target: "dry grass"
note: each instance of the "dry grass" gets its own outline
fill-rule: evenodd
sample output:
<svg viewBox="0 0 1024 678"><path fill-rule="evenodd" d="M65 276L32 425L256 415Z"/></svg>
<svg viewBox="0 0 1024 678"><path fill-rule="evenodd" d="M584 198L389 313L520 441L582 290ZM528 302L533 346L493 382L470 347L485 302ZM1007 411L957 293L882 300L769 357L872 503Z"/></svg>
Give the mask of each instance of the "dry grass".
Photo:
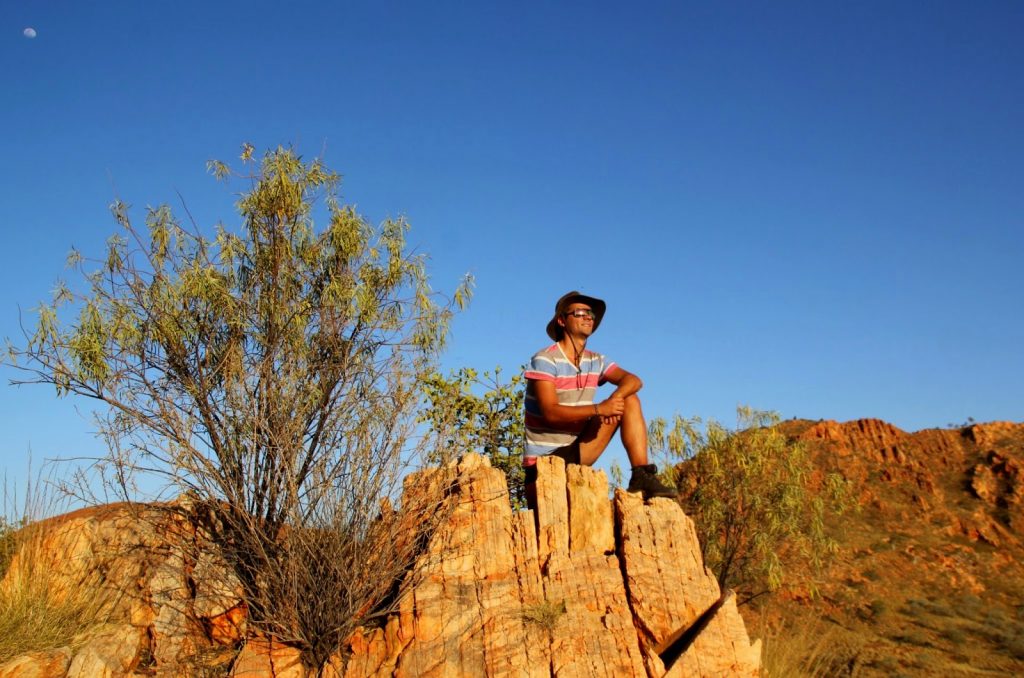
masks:
<svg viewBox="0 0 1024 678"><path fill-rule="evenodd" d="M51 569L41 565L40 549L45 542L45 527L30 525L19 530L10 529L5 523L2 538L3 566L3 578L0 582L0 664L28 652L52 650L67 647L74 649L84 640L84 632L106 621L109 607L105 605L101 587L87 581L72 587L55 575Z"/></svg>
<svg viewBox="0 0 1024 678"><path fill-rule="evenodd" d="M3 493L6 517L0 515L0 664L26 653L64 648L77 649L86 639L85 632L108 621L110 616L109 596L105 595L95 574L73 583L53 567L54 560L49 538L60 523L44 518L66 512L69 508L66 498L59 495L52 477L41 473L27 483L22 497L5 486Z"/></svg>
<svg viewBox="0 0 1024 678"><path fill-rule="evenodd" d="M763 630L763 677L768 678L822 678L848 674L849 666L855 663L857 648L851 647L841 628L810 611L805 615L787 620L786 625L769 628L764 622L760 625Z"/></svg>

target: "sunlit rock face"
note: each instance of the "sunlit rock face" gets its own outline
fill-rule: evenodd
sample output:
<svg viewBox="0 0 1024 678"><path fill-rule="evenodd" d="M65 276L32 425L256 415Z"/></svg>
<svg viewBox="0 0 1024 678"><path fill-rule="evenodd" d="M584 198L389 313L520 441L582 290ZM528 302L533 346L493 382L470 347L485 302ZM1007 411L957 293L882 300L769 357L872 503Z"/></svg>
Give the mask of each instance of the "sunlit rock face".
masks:
<svg viewBox="0 0 1024 678"><path fill-rule="evenodd" d="M483 458L471 455L461 462L457 482L460 501L449 522L434 537L421 563L425 576L386 627L354 636L345 676L459 676L482 675L562 676L757 676L760 668L760 642L751 643L732 597L722 600L716 580L704 568L693 523L675 502L664 498L646 502L638 495L618 490L610 501L605 473L552 458L539 459L536 511L512 512L503 475Z"/></svg>
<svg viewBox="0 0 1024 678"><path fill-rule="evenodd" d="M321 673L302 666L299 650L248 630L239 585L203 542L203 534L179 512L127 506L102 507L55 518L40 550L63 586L100 585L115 593L106 622L75 647L18 657L0 666L0 678L88 676L196 676L201 661L216 663L222 675L291 677L442 676L757 676L760 668L760 642L751 643L731 595L721 596L716 580L704 568L692 520L670 499L645 500L617 489L611 500L605 473L552 458L540 459L536 511L512 511L504 475L481 456L468 455L459 462L450 494L454 506L419 558L399 608L380 628L360 629ZM11 586L21 566L16 558L0 586Z"/></svg>

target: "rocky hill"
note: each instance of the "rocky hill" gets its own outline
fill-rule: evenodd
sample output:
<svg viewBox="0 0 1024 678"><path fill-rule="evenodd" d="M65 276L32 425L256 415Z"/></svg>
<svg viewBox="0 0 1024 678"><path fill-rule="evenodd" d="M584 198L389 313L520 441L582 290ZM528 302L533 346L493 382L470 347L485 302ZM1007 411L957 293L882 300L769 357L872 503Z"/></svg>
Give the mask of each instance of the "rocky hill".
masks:
<svg viewBox="0 0 1024 678"><path fill-rule="evenodd" d="M828 636L827 646L813 650L826 655L827 675L887 676L898 675L1024 675L1024 474L1024 424L999 422L908 433L878 419L845 422L796 420L784 423L784 432L809 446L822 470L837 471L853 482L859 505L829 526L842 551L816 586L821 596L811 597L810 586L743 612L751 623L794 628L795 619L815 620L813 636Z"/></svg>
<svg viewBox="0 0 1024 678"><path fill-rule="evenodd" d="M782 424L785 434L809 446L821 470L841 472L854 486L858 505L828 527L842 548L823 576L802 587L738 610L703 567L692 521L671 500L644 501L618 490L610 501L603 473L543 459L537 512L512 511L503 476L482 458L470 455L458 464L454 509L419 560L416 583L383 625L359 630L323 676L474 676L478 675L639 676L757 675L761 661L760 642L751 643L746 629L773 642L802 643L818 676L1024 675L1024 424L1001 422L908 433L877 419L843 422L794 420ZM33 563L64 590L98 586L117 593L113 610L73 646L20 657L0 666L0 676L307 676L297 649L252 632L236 584L186 510L118 505L93 508L46 521ZM26 577L26 564L15 556L0 586L9 588Z"/></svg>
<svg viewBox="0 0 1024 678"><path fill-rule="evenodd" d="M504 476L481 457L469 455L458 464L454 494L457 504L418 560L416 583L381 627L360 629L322 674L355 678L366 676L756 676L760 667L760 642L751 643L732 596L723 594L703 566L694 526L673 500L646 501L617 489L611 501L605 474L550 458L540 461L537 511L511 511ZM246 626L246 610L233 580L186 511L168 511L166 507L116 505L84 510L48 521L34 552L34 566L45 570L59 588L99 587L117 594L105 624L89 630L77 645L15 658L0 667L0 677L191 676L255 676L302 677L313 674L302 666L298 649L255 634ZM28 565L16 555L0 586L15 586Z"/></svg>

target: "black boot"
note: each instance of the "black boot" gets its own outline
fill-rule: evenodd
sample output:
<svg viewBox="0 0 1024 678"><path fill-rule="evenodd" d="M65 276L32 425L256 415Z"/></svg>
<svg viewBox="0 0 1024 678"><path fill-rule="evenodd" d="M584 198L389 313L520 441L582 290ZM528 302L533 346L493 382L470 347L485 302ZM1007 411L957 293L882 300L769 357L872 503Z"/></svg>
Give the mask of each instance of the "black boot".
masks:
<svg viewBox="0 0 1024 678"><path fill-rule="evenodd" d="M665 485L658 479L656 464L633 467L627 491L632 492L642 492L645 500L656 497L665 497L674 498L677 494L676 490Z"/></svg>

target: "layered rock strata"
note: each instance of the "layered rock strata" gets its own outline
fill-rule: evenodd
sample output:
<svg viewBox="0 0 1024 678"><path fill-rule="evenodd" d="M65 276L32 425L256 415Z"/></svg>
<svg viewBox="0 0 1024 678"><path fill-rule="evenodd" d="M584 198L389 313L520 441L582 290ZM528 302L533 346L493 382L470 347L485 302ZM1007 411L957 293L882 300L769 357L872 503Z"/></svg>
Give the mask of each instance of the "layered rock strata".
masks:
<svg viewBox="0 0 1024 678"><path fill-rule="evenodd" d="M640 496L617 490L610 501L605 473L548 458L539 460L536 511L513 512L509 505L504 477L483 458L471 454L460 462L458 480L460 502L449 521L434 537L421 567L424 577L383 629L367 630L352 638L346 677L379 676L666 676L757 676L760 664L760 642L751 643L731 597L721 605L718 584L703 566L694 525L675 502L664 498L645 502ZM681 648L664 642L684 636L700 620L701 626Z"/></svg>

